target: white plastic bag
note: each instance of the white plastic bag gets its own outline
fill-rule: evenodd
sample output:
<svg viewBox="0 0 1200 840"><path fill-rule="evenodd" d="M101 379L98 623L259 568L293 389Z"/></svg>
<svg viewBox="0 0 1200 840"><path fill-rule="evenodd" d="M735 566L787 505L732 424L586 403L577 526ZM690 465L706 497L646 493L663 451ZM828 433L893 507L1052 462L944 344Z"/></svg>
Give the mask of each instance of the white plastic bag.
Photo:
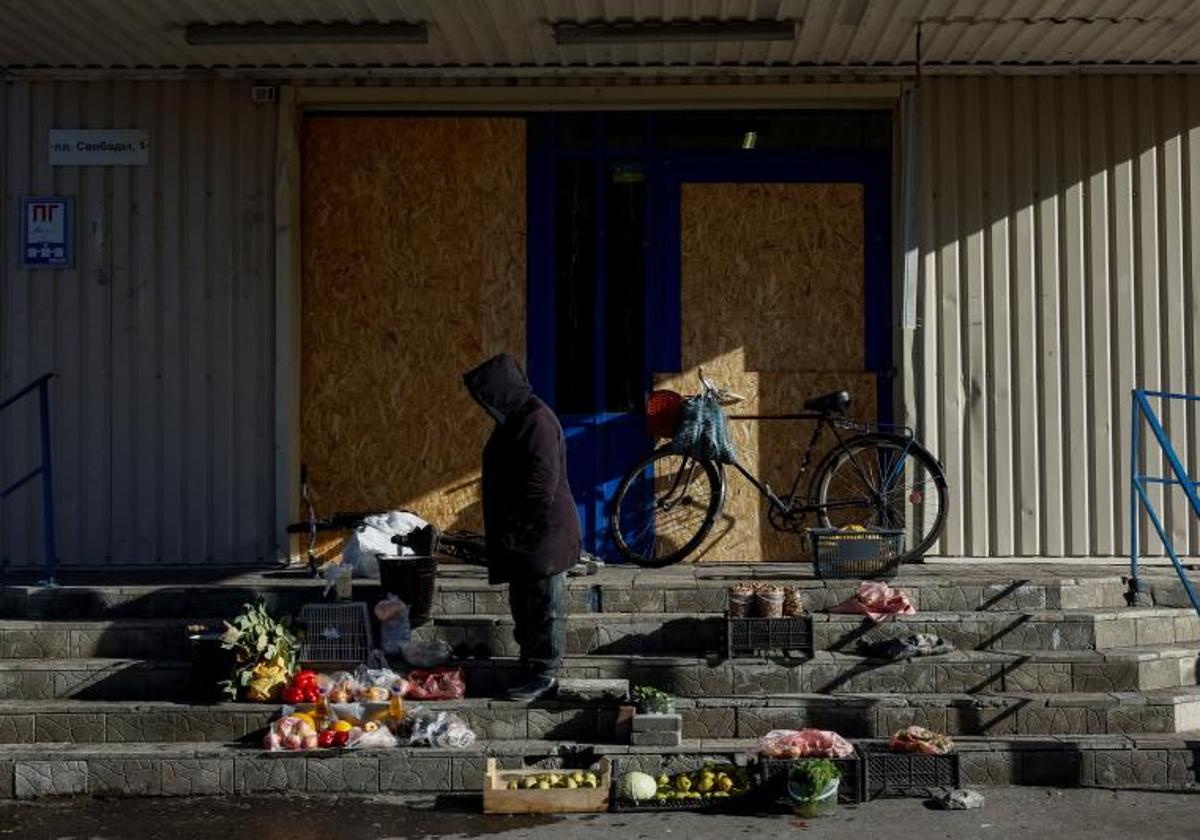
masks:
<svg viewBox="0 0 1200 840"><path fill-rule="evenodd" d="M419 528L425 527L428 523L414 514L403 511L392 511L385 515L373 515L364 518L363 523L349 539L343 552L343 565L351 569L356 577L379 578L378 554L411 556L411 549L397 547L392 541L394 536L404 536Z"/></svg>
<svg viewBox="0 0 1200 840"><path fill-rule="evenodd" d="M394 594L389 594L387 598L377 603L374 611L376 617L380 622L380 642L385 653L393 656L400 653L402 645L410 641L411 631L408 606Z"/></svg>

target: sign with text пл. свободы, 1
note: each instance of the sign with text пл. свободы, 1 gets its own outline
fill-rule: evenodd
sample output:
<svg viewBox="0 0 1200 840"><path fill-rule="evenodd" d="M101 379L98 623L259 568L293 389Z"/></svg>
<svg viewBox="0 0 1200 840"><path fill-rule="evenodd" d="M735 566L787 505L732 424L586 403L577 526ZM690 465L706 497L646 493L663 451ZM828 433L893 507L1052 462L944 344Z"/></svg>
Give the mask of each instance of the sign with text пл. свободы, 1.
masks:
<svg viewBox="0 0 1200 840"><path fill-rule="evenodd" d="M50 166L140 166L149 164L151 147L149 131L140 129L50 129L48 141L48 158Z"/></svg>
<svg viewBox="0 0 1200 840"><path fill-rule="evenodd" d="M73 199L69 197L23 197L21 201L20 232L20 267L28 269L63 269L72 268L74 264L74 237Z"/></svg>

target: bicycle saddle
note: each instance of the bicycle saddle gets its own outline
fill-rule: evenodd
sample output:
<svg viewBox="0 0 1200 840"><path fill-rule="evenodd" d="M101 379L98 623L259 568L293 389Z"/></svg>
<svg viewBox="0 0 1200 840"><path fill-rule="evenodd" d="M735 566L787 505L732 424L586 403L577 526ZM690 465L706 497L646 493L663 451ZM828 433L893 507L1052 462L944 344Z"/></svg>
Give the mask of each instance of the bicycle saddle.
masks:
<svg viewBox="0 0 1200 840"><path fill-rule="evenodd" d="M805 408L812 411L823 413L842 413L848 408L851 402L851 394L845 390L841 390L823 395L810 398L805 403Z"/></svg>

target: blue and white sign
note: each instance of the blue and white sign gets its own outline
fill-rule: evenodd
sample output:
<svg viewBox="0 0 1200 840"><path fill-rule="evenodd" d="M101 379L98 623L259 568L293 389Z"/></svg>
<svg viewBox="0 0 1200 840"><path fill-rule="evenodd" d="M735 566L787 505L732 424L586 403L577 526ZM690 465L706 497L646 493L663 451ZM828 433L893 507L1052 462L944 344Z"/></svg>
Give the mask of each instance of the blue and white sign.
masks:
<svg viewBox="0 0 1200 840"><path fill-rule="evenodd" d="M60 269L74 267L74 234L73 199L69 197L22 197L21 205L20 265L24 269Z"/></svg>

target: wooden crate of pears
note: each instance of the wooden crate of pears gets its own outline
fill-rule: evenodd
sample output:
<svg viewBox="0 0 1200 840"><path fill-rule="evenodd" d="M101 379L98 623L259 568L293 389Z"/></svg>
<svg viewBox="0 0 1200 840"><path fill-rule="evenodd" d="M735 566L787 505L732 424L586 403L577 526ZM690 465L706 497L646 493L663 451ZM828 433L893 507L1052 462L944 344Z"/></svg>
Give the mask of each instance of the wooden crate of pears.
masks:
<svg viewBox="0 0 1200 840"><path fill-rule="evenodd" d="M608 810L612 779L609 759L602 758L594 770L541 770L537 769L501 770L494 758L488 758L484 777L483 812L489 814L565 813L600 813Z"/></svg>

